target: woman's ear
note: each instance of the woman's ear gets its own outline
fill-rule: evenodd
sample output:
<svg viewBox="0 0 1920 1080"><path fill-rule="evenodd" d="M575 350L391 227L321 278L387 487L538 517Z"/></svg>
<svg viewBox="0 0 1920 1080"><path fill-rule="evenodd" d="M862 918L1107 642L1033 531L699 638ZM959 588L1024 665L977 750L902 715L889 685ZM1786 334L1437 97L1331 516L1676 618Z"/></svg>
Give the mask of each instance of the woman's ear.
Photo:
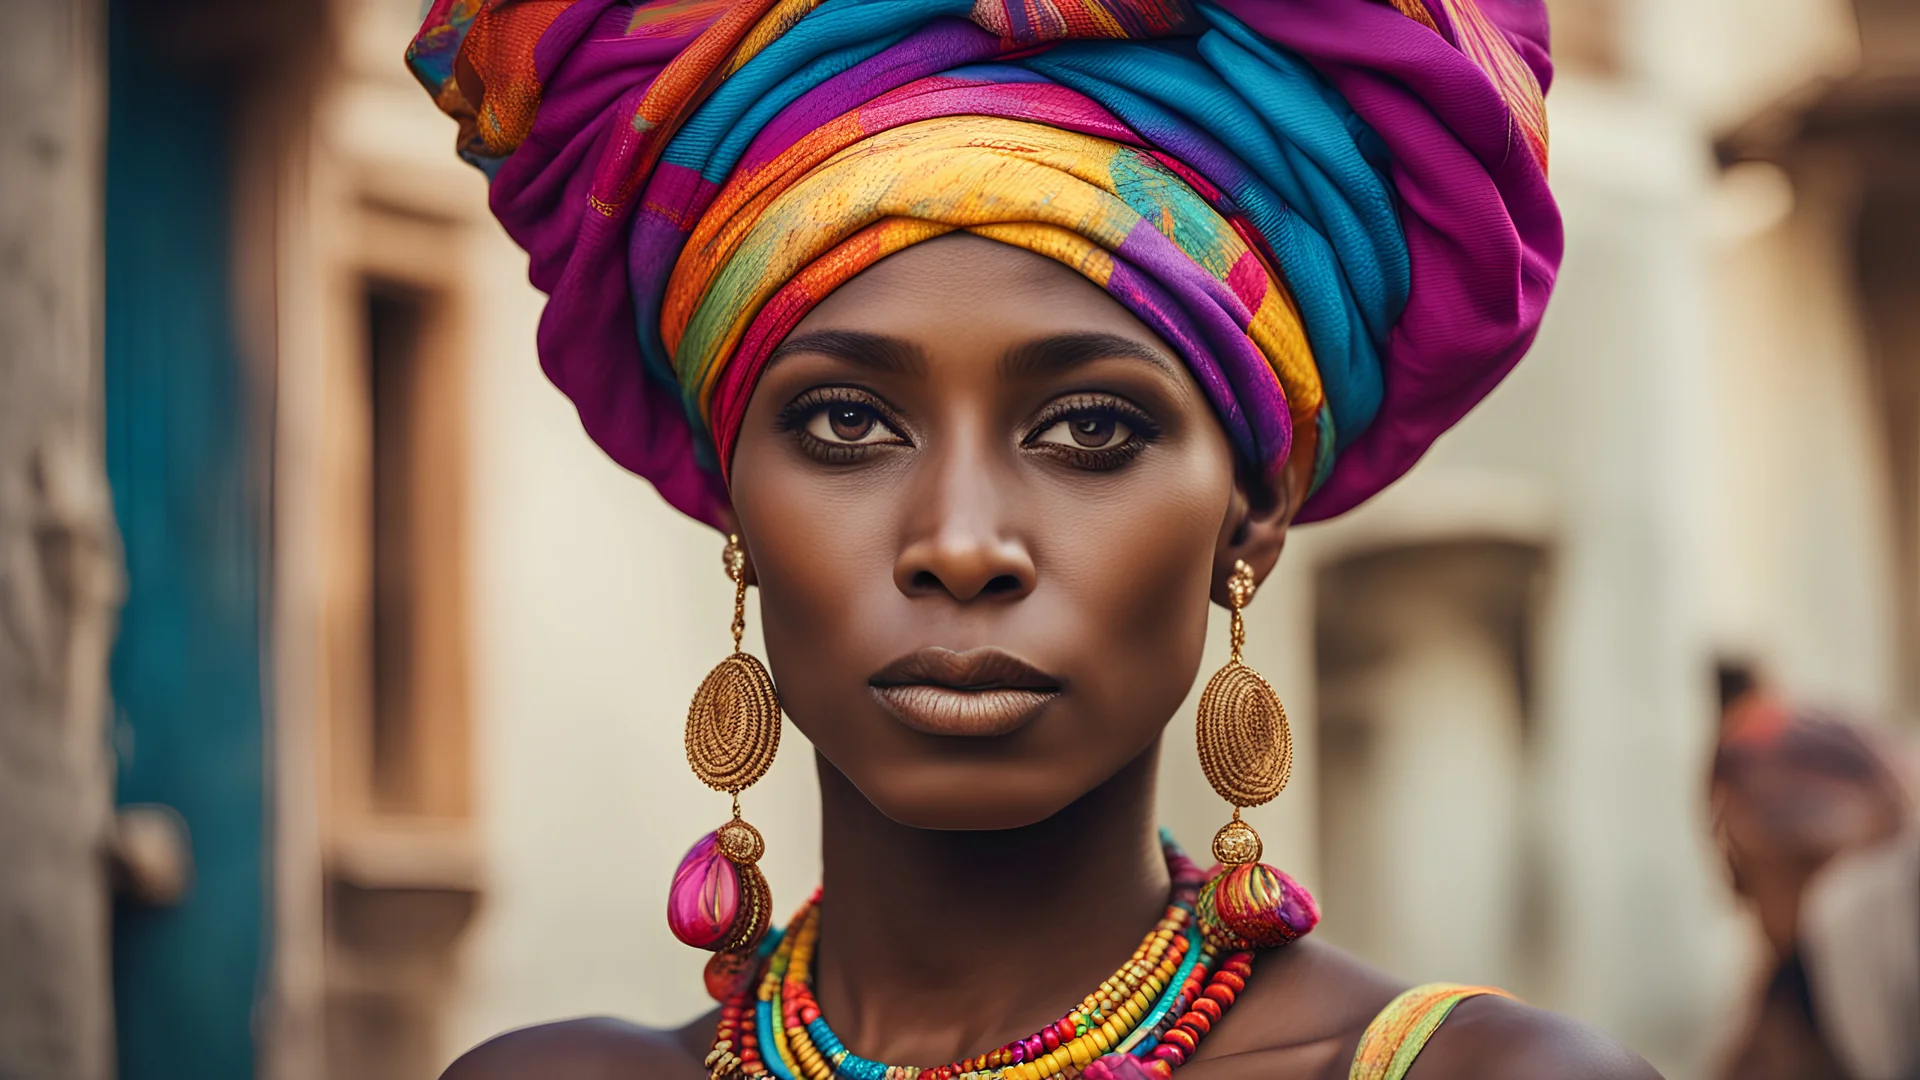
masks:
<svg viewBox="0 0 1920 1080"><path fill-rule="evenodd" d="M723 537L732 536L742 536L741 546L744 557L744 579L749 586L758 586L757 575L750 547L747 543L741 531L737 516L731 505L715 508L715 516L711 523L720 530Z"/></svg>
<svg viewBox="0 0 1920 1080"><path fill-rule="evenodd" d="M1227 585L1238 561L1245 561L1253 570L1256 582L1264 582L1275 566L1283 548L1288 528L1297 509L1295 469L1285 468L1266 478L1245 469L1237 476L1228 512L1216 550L1211 591L1212 599L1223 606L1230 606Z"/></svg>

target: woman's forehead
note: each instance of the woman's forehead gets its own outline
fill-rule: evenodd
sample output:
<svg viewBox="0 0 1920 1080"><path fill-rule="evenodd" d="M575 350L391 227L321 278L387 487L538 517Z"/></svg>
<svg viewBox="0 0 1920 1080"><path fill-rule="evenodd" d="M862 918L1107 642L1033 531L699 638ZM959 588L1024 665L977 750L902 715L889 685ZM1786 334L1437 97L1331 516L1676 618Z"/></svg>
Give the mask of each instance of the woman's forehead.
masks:
<svg viewBox="0 0 1920 1080"><path fill-rule="evenodd" d="M822 299L795 327L796 334L823 329L858 329L904 336L951 333L958 329L997 336L1030 336L1090 330L1122 334L1158 345L1157 336L1121 303L1077 271L1053 259L1016 247L963 232L913 246L879 261Z"/></svg>

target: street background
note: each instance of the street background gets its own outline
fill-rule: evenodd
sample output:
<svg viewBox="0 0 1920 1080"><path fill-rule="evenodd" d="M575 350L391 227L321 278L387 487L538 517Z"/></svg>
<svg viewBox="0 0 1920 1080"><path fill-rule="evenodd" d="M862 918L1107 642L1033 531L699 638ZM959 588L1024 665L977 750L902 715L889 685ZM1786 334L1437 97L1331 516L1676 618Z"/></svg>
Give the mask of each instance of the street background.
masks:
<svg viewBox="0 0 1920 1080"><path fill-rule="evenodd" d="M472 1044L509 1027L589 1013L674 1025L702 1010L699 954L674 942L662 916L668 879L684 849L728 812L683 766L686 700L727 647L731 597L717 538L601 455L538 368L526 261L487 213L485 179L453 156L453 128L402 68L416 1L4 0L0 14L0 80L24 102L0 150L0 234L29 254L0 269L0 337L11 341L0 420L0 620L16 630L0 670L0 756L28 762L0 802L0 866L18 869L0 949L68 974L43 983L0 975L0 1075L144 1080L428 1078ZM1711 1077L1765 973L1761 941L1730 887L1710 826L1706 785L1729 671L1856 720L1904 755L1920 705L1920 5L1907 0L1551 0L1559 75L1549 99L1553 180L1568 226L1565 269L1537 347L1511 378L1396 487L1342 521L1302 528L1248 614L1249 656L1287 703L1299 746L1292 787L1251 816L1270 856L1320 896L1324 936L1407 978L1489 982L1600 1025L1676 1080ZM777 908L798 905L818 875L812 756L790 729L778 765L742 802L765 836ZM1161 817L1192 850L1223 817L1194 759L1190 703L1167 735ZM21 376L35 355L59 358L59 378ZM90 869L92 836L107 836L112 862ZM1226 655L1222 616L1204 670Z"/></svg>

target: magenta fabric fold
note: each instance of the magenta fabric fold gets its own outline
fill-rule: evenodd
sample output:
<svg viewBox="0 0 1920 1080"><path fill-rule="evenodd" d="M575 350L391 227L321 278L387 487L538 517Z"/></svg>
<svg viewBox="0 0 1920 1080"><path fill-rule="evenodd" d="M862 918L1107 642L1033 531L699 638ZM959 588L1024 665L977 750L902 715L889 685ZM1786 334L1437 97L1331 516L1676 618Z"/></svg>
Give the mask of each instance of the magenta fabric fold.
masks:
<svg viewBox="0 0 1920 1080"><path fill-rule="evenodd" d="M1531 347L1552 291L1564 250L1563 230L1544 167L1526 152L1507 108L1481 69L1452 43L1386 5L1348 0L1221 0L1221 5L1264 34L1305 57L1387 142L1414 272L1414 289L1387 348L1385 398L1378 420L1342 453L1332 475L1304 508L1299 521L1320 520L1350 510L1406 472L1442 434L1484 398ZM1543 91L1552 82L1544 7L1515 0L1481 0L1480 5L1532 69Z"/></svg>

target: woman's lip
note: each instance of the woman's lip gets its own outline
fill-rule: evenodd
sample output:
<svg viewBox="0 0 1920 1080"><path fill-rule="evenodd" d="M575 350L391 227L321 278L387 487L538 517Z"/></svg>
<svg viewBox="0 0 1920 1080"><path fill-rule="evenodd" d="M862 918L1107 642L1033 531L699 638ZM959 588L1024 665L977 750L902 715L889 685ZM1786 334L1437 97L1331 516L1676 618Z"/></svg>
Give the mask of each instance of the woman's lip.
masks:
<svg viewBox="0 0 1920 1080"><path fill-rule="evenodd" d="M876 688L922 685L959 691L1021 690L1054 693L1061 689L1061 681L1010 652L990 647L959 651L941 647L928 647L898 658L870 677L870 684Z"/></svg>
<svg viewBox="0 0 1920 1080"><path fill-rule="evenodd" d="M932 646L900 657L872 676L869 683L882 706L907 726L932 735L987 737L1009 734L1030 722L1061 692L1061 681L1014 655L994 647L960 651Z"/></svg>
<svg viewBox="0 0 1920 1080"><path fill-rule="evenodd" d="M968 690L922 684L873 686L873 693L889 712L910 728L936 736L991 737L1009 734L1031 722L1058 696L1058 692L1008 688Z"/></svg>

